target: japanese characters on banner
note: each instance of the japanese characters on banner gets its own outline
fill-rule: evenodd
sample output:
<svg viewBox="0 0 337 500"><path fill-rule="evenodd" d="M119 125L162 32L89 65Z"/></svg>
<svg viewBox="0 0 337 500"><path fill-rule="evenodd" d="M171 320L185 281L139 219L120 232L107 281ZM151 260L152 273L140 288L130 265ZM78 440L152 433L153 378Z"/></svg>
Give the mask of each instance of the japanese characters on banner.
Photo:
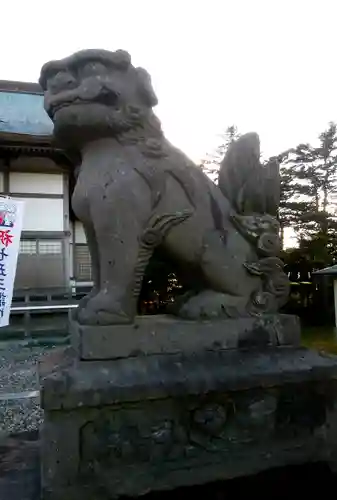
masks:
<svg viewBox="0 0 337 500"><path fill-rule="evenodd" d="M18 257L23 216L23 206L24 202L15 200L8 198L0 198L0 327L7 326L9 322L11 304Z"/></svg>

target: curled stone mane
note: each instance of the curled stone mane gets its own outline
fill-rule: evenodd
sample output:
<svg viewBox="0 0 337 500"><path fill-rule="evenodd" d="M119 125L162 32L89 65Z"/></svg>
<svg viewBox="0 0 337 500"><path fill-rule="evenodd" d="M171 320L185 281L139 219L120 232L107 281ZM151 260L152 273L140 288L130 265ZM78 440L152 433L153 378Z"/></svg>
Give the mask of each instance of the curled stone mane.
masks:
<svg viewBox="0 0 337 500"><path fill-rule="evenodd" d="M126 71L131 65L131 56L127 51L121 50L116 50L115 52L99 49L85 49L87 50L82 50L72 55L61 60L56 60L50 61L43 65L39 80L40 85L44 91L47 89L47 84L48 80L55 72L64 70L64 68L71 66L79 66L84 63L89 59L104 63L108 63L114 68Z"/></svg>
<svg viewBox="0 0 337 500"><path fill-rule="evenodd" d="M133 116L132 126L127 130L122 132L117 136L118 142L124 145L133 144L138 145L144 156L151 157L160 157L165 156L164 150L165 148L165 139L162 130L160 121L152 111L148 113L144 114L139 110L138 118L135 113Z"/></svg>

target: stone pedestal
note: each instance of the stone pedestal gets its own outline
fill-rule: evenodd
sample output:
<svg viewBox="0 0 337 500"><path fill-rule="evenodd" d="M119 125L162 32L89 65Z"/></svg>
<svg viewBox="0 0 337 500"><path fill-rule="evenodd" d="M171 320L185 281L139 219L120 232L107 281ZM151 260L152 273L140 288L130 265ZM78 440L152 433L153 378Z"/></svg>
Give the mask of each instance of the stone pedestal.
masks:
<svg viewBox="0 0 337 500"><path fill-rule="evenodd" d="M205 350L215 351L242 348L257 348L269 346L300 346L300 325L298 317L292 315L276 314L255 318L251 317L239 318L231 320L203 321L190 321L180 320L174 317L165 315L145 316L136 317L134 324L97 327L98 326L82 326L75 322L71 324L72 343L79 359L91 361L95 360L118 359L143 355L170 354L185 353L186 355Z"/></svg>
<svg viewBox="0 0 337 500"><path fill-rule="evenodd" d="M337 442L337 357L322 355L300 347L266 347L262 349L214 349L201 348L192 352L137 354L112 360L88 361L68 360L61 369L44 375L42 380L42 404L45 411L45 420L42 433L42 465L43 495L45 500L91 500L95 498L105 500L123 495L137 496L152 490L163 490L252 474L274 467L317 461L335 463Z"/></svg>

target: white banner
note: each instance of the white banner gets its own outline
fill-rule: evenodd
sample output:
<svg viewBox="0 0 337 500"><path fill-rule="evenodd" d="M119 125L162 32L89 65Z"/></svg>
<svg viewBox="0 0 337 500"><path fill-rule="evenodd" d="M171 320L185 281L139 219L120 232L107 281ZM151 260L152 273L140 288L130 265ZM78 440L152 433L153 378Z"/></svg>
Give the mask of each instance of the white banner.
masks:
<svg viewBox="0 0 337 500"><path fill-rule="evenodd" d="M0 327L7 326L9 323L10 312L18 257L23 218L23 201L17 201L10 198L0 198Z"/></svg>

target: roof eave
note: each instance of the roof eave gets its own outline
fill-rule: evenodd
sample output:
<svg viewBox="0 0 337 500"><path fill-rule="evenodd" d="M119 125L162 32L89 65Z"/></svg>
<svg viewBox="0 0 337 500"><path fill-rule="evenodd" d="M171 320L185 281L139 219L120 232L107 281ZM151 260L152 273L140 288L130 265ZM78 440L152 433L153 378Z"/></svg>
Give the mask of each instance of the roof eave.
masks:
<svg viewBox="0 0 337 500"><path fill-rule="evenodd" d="M17 93L25 93L43 95L43 91L41 87L38 83L32 82L11 81L7 80L0 80L0 91L10 92Z"/></svg>
<svg viewBox="0 0 337 500"><path fill-rule="evenodd" d="M312 275L319 276L335 276L337 279L337 265L334 265L320 270L314 271L313 270Z"/></svg>
<svg viewBox="0 0 337 500"><path fill-rule="evenodd" d="M53 135L42 135L22 134L9 132L5 132L1 131L0 134L0 145L4 145L7 143L33 144L51 144L53 141Z"/></svg>

